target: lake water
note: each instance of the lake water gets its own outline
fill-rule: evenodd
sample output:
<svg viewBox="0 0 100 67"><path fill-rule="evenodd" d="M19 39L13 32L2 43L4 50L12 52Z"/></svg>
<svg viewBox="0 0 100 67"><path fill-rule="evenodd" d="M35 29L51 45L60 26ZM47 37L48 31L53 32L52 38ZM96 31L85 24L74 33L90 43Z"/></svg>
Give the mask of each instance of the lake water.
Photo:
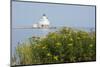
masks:
<svg viewBox="0 0 100 67"><path fill-rule="evenodd" d="M12 31L12 56L14 54L16 46L19 44L17 43L21 43L27 41L30 37L35 36L44 36L50 32L56 31L58 29L17 29L13 28ZM86 29L88 28L77 28L79 29L87 31L90 31L90 28ZM74 27L74 29L75 29L75 28Z"/></svg>
<svg viewBox="0 0 100 67"><path fill-rule="evenodd" d="M12 55L15 51L15 49L19 42L20 43L27 41L30 37L35 36L44 36L50 32L52 32L56 30L57 29L12 29Z"/></svg>

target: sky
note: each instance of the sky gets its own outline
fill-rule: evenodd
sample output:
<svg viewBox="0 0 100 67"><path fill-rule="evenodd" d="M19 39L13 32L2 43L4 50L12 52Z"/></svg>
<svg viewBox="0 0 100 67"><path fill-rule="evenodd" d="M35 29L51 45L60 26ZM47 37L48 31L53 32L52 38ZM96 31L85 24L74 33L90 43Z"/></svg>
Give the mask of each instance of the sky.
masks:
<svg viewBox="0 0 100 67"><path fill-rule="evenodd" d="M93 27L95 27L95 7L93 6L83 6L69 5L53 4L41 3L25 2L21 2L13 1L12 4L12 26L13 28L17 26L32 26L32 24L37 23L38 23L43 14L47 14L46 15L48 18L51 24L51 26L59 26L57 27L61 26L76 27L87 27L85 28L90 27L88 28Z"/></svg>

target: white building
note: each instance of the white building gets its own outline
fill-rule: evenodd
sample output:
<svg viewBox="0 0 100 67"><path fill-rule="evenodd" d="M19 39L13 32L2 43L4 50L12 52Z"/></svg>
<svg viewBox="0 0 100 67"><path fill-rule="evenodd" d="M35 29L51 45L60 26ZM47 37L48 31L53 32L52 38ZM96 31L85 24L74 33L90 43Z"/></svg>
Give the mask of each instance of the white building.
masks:
<svg viewBox="0 0 100 67"><path fill-rule="evenodd" d="M40 20L37 24L33 24L33 27L37 28L35 27L42 28L49 28L50 24L50 23L46 15L44 13L42 17Z"/></svg>
<svg viewBox="0 0 100 67"><path fill-rule="evenodd" d="M33 24L33 27L36 28L38 27L38 24Z"/></svg>

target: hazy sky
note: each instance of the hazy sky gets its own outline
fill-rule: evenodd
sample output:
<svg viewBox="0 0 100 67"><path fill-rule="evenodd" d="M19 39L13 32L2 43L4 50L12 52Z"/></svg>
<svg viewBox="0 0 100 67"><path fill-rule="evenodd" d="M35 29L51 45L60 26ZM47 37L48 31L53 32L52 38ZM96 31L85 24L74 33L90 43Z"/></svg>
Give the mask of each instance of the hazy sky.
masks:
<svg viewBox="0 0 100 67"><path fill-rule="evenodd" d="M22 2L18 2L14 1L13 3L12 1L12 23L13 27L20 26L26 26L30 25L29 26L33 24L34 23L38 23L39 19L41 18L44 13L46 14L48 18L51 23L51 25L56 26L66 26L70 27L68 26L75 27L95 27L95 7L93 6L83 6L67 5L52 4L40 3L36 3Z"/></svg>

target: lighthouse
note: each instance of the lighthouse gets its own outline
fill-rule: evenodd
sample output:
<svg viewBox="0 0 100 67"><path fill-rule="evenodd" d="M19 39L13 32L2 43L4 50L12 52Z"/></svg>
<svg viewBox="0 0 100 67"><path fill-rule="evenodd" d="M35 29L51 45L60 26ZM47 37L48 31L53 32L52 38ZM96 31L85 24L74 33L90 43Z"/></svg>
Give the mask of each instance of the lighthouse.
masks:
<svg viewBox="0 0 100 67"><path fill-rule="evenodd" d="M50 23L46 15L44 13L43 15L39 22L38 21L38 26L41 28L48 28L50 24Z"/></svg>
<svg viewBox="0 0 100 67"><path fill-rule="evenodd" d="M50 24L50 23L47 16L44 14L42 15L44 16L42 16L37 24L33 24L33 27L37 28L35 27L42 28L49 28Z"/></svg>

